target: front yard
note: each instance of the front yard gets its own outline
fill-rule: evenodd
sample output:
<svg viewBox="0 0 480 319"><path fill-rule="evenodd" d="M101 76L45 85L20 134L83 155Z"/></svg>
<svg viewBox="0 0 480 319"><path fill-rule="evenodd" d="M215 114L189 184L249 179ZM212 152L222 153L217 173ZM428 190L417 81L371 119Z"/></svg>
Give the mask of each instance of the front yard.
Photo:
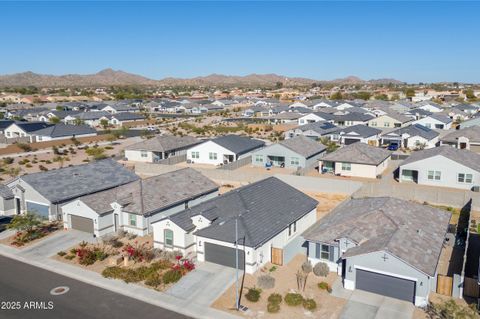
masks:
<svg viewBox="0 0 480 319"><path fill-rule="evenodd" d="M5 227L14 230L16 234L0 240L0 244L12 246L19 248L23 248L29 246L46 237L62 229L60 222L54 222L44 221L34 214L29 213L27 214L14 216Z"/></svg>
<svg viewBox="0 0 480 319"><path fill-rule="evenodd" d="M163 251L153 248L153 241L150 236L138 237L127 234L121 234L104 239L101 243L91 244L82 242L67 251L60 251L53 258L59 261L78 266L100 273L104 278L119 279L127 283L135 283L161 291L165 290L178 281L186 274L195 268L193 261L183 258L179 253Z"/></svg>
<svg viewBox="0 0 480 319"><path fill-rule="evenodd" d="M225 293L212 304L214 308L234 314L248 317L277 318L286 318L290 319L303 317L318 318L335 318L339 317L346 303L345 299L333 297L328 291L338 276L334 273L328 273L327 277L316 276L312 271L308 274L304 291L297 286L297 272L301 271L302 265L306 257L298 254L291 262L284 266L275 266L268 263L264 268L253 275L246 274L240 303L248 308L248 312L239 312L234 309L235 299L235 284L228 288ZM262 288L258 287L265 285L264 279L266 274L274 278L273 288ZM260 290L258 302L253 301ZM260 288L259 290L253 290L249 292L250 288ZM270 280L267 286L272 284Z"/></svg>

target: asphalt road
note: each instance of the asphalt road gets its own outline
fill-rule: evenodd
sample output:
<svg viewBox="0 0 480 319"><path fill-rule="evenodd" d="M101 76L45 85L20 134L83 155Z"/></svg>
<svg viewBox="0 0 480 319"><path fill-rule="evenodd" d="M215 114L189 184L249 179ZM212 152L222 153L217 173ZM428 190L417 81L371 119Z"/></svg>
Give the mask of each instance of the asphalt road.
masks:
<svg viewBox="0 0 480 319"><path fill-rule="evenodd" d="M0 256L0 318L10 318L21 319L25 318L74 319L83 319L98 318L107 319L111 318L174 319L186 319L186 316L103 289L26 264ZM61 295L51 295L50 290L60 286L67 286L70 291Z"/></svg>

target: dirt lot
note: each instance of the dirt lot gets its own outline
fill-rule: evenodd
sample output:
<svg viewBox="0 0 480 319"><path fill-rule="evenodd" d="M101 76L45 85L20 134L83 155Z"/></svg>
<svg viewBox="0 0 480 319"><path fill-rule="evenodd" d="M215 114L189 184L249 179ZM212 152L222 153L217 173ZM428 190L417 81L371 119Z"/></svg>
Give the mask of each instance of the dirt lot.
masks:
<svg viewBox="0 0 480 319"><path fill-rule="evenodd" d="M338 276L334 273L330 273L327 277L317 277L312 273L308 276L306 288L302 295L306 298L311 298L315 300L317 304L317 309L312 313L308 312L302 306L294 307L287 306L282 300L280 312L276 314L271 314L267 312L267 302L268 296L272 293L279 293L284 297L287 292L297 291L296 273L305 259L305 256L297 255L287 266L277 266L276 270L270 273L275 279L275 287L272 289L267 289L263 290L259 301L255 303L249 301L242 295L241 304L247 306L250 310L246 313L240 313L232 309L234 304L235 296L235 285L233 285L219 298L213 303L212 307L237 315L241 315L251 318L280 318L284 319L305 318L338 318L347 300L334 297L327 292L318 288L317 283L324 281L332 285ZM259 271L254 275L245 275L243 295L247 292L248 288L256 286L258 276L268 273L270 268L274 265L268 263L264 268L264 272Z"/></svg>

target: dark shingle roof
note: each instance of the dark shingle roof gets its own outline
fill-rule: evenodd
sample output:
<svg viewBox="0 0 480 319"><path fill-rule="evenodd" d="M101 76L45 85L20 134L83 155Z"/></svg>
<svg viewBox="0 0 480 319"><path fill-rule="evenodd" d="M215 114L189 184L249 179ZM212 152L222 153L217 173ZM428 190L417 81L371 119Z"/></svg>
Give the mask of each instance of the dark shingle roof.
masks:
<svg viewBox="0 0 480 319"><path fill-rule="evenodd" d="M16 125L26 132L30 133L31 132L32 132L49 127L54 125L44 122L15 122Z"/></svg>
<svg viewBox="0 0 480 319"><path fill-rule="evenodd" d="M336 239L347 238L355 242L358 246L349 249L343 256L347 257L379 251L386 251L399 258L415 268L431 276L435 275L438 259L441 252L451 215L446 211L434 208L429 206L389 197L353 199L340 205L310 228L303 233L303 237L307 240L337 245Z"/></svg>
<svg viewBox="0 0 480 319"><path fill-rule="evenodd" d="M325 156L320 160L327 161L342 162L362 164L373 165L377 165L381 163L391 155L390 151L363 143L358 142L343 147Z"/></svg>
<svg viewBox="0 0 480 319"><path fill-rule="evenodd" d="M2 131L6 128L10 126L10 125L15 122L12 120L0 120L0 130L2 130Z"/></svg>
<svg viewBox="0 0 480 319"><path fill-rule="evenodd" d="M143 115L135 113L125 112L120 112L122 113L117 113L110 116L111 117L116 119L120 121L127 121L143 119L145 118Z"/></svg>
<svg viewBox="0 0 480 319"><path fill-rule="evenodd" d="M4 185L0 185L0 197L1 197L6 200L14 198L14 195L12 191L8 186Z"/></svg>
<svg viewBox="0 0 480 319"><path fill-rule="evenodd" d="M315 122L306 124L298 127L295 129L299 129L303 132L311 130L316 132L320 134L320 135L324 135L335 131L339 129L338 128L337 126L329 122L319 121L320 122Z"/></svg>
<svg viewBox="0 0 480 319"><path fill-rule="evenodd" d="M68 136L74 136L89 134L96 134L96 130L86 125L74 125L62 124L58 124L36 131L30 133L34 135L45 136L49 136L53 138L63 137Z"/></svg>
<svg viewBox="0 0 480 319"><path fill-rule="evenodd" d="M163 136L156 136L152 138L132 145L127 147L126 150L142 150L151 151L164 152L179 149L196 145L202 142L202 141L194 137L188 136L179 137L177 136L165 135Z"/></svg>
<svg viewBox="0 0 480 319"><path fill-rule="evenodd" d="M20 179L24 181L52 203L56 203L64 201L118 186L137 180L138 176L113 160L106 159L85 164L63 168L55 170L30 174L21 176Z"/></svg>
<svg viewBox="0 0 480 319"><path fill-rule="evenodd" d="M401 166L425 159L430 158L436 156L442 156L458 163L466 166L480 173L480 155L474 152L464 149L458 149L448 145L442 146L415 152L408 158L402 162Z"/></svg>
<svg viewBox="0 0 480 319"><path fill-rule="evenodd" d="M431 129L419 124L412 124L414 125L407 126L390 132L383 135L385 138L385 136L394 135L400 136L404 134L407 134L411 137L415 136L419 136L424 138L428 140L432 140L433 139L439 135L439 133Z"/></svg>
<svg viewBox="0 0 480 319"><path fill-rule="evenodd" d="M262 141L236 135L227 135L223 136L210 140L213 142L231 151L236 154L240 155L261 147L264 146L265 143Z"/></svg>
<svg viewBox="0 0 480 319"><path fill-rule="evenodd" d="M299 136L289 139L281 141L280 144L297 153L303 156L307 159L326 150L326 147L322 144L315 141L310 138L300 135Z"/></svg>
<svg viewBox="0 0 480 319"><path fill-rule="evenodd" d="M171 216L170 220L186 231L191 231L195 229L191 217L201 215L213 223L211 225L195 232L196 235L230 243L235 242L235 218L238 218L238 231L241 243L249 247L259 247L285 229L292 223L312 211L317 206L318 202L312 198L274 177L265 179L228 192L218 197Z"/></svg>
<svg viewBox="0 0 480 319"><path fill-rule="evenodd" d="M434 113L434 114L429 115L429 117L439 121L443 123L447 124L453 121L452 120L450 117L449 117L443 114Z"/></svg>
<svg viewBox="0 0 480 319"><path fill-rule="evenodd" d="M464 137L468 138L471 142L476 142L476 143L480 142L480 126L470 126L472 127L467 127L453 132L448 134L442 138L441 137L441 141L446 142L452 142L456 143L459 137Z"/></svg>
<svg viewBox="0 0 480 319"><path fill-rule="evenodd" d="M358 124L356 125L339 129L336 132L343 135L343 134L352 135L351 133L356 133L356 136L361 137L368 137L380 134L382 131L379 129L373 128L362 124Z"/></svg>

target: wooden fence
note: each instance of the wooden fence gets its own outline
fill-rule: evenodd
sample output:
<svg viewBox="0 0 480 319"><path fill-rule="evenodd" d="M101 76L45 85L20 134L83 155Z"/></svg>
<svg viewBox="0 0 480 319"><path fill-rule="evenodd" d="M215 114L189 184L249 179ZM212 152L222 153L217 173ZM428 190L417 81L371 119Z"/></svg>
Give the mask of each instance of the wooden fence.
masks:
<svg viewBox="0 0 480 319"><path fill-rule="evenodd" d="M219 166L218 169L229 170L234 170L244 166L248 165L252 163L252 157L251 155L246 157L230 163L223 165Z"/></svg>
<svg viewBox="0 0 480 319"><path fill-rule="evenodd" d="M174 165L179 163L184 162L187 160L187 154L181 154L183 155L172 156L166 159L161 160L154 162L157 164L170 165Z"/></svg>
<svg viewBox="0 0 480 319"><path fill-rule="evenodd" d="M437 287L436 292L443 295L448 296L452 296L453 282L453 277L446 276L442 275L437 275Z"/></svg>
<svg viewBox="0 0 480 319"><path fill-rule="evenodd" d="M464 279L463 292L464 296L473 297L477 298L480 297L479 291L479 287L478 280L473 278L465 277Z"/></svg>

